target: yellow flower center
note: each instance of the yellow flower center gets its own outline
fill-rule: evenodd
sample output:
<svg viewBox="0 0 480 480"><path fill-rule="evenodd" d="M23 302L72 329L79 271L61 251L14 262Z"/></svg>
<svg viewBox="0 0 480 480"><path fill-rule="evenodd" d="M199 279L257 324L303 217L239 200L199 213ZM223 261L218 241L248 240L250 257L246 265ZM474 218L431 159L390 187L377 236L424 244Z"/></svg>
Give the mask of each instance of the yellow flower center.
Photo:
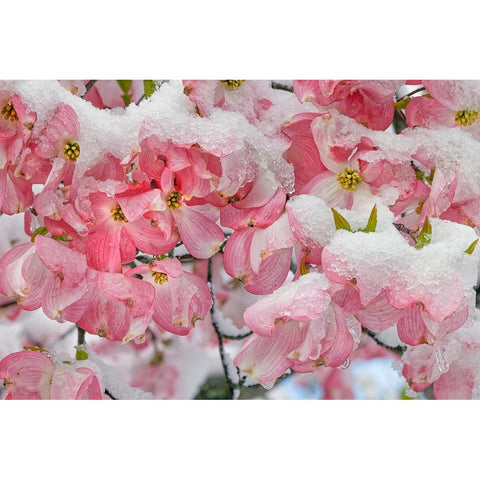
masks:
<svg viewBox="0 0 480 480"><path fill-rule="evenodd" d="M166 273L153 271L152 274L153 279L154 277L154 282L161 285L168 281L168 277Z"/></svg>
<svg viewBox="0 0 480 480"><path fill-rule="evenodd" d="M470 126L476 121L479 114L479 111L473 110L463 110L461 111L460 111L456 114L455 119L456 123L461 126Z"/></svg>
<svg viewBox="0 0 480 480"><path fill-rule="evenodd" d="M338 174L337 179L343 189L347 190L352 191L360 184L362 180L359 174L358 170L348 167L342 172Z"/></svg>
<svg viewBox="0 0 480 480"><path fill-rule="evenodd" d="M224 84L228 89L233 90L238 89L244 81L245 80L220 80L220 82Z"/></svg>
<svg viewBox="0 0 480 480"><path fill-rule="evenodd" d="M11 101L3 107L1 111L1 114L5 120L15 121L19 119Z"/></svg>
<svg viewBox="0 0 480 480"><path fill-rule="evenodd" d="M78 143L77 142L73 142L67 141L64 147L63 152L65 156L65 158L73 162L76 162L80 154L80 148Z"/></svg>
<svg viewBox="0 0 480 480"><path fill-rule="evenodd" d="M176 209L180 207L181 205L182 195L180 191L174 190L166 197L166 203L168 207L172 209Z"/></svg>
<svg viewBox="0 0 480 480"><path fill-rule="evenodd" d="M121 209L120 205L117 205L115 208L111 209L112 217L116 222L121 222L128 223L128 221L123 213L122 209Z"/></svg>

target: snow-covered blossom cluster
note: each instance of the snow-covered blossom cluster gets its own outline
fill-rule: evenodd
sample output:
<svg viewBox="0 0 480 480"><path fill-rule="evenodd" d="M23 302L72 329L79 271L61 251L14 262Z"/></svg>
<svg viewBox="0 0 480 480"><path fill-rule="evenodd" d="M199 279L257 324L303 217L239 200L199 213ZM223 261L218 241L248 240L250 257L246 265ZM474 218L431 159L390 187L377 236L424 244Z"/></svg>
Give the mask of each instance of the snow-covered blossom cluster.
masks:
<svg viewBox="0 0 480 480"><path fill-rule="evenodd" d="M433 385L434 398L480 398L480 315L475 303L480 261L480 118L480 81L293 81L293 85L249 80L165 81L0 81L0 221L4 229L0 252L0 308L18 338L0 343L0 370L4 398L91 398L192 398L206 378L223 367L231 397L238 397L241 387L259 384L269 390L284 374L312 372L326 393L325 398L352 398L347 368L352 360L388 355L396 361L412 394ZM59 351L75 332L79 332L75 358ZM35 316L35 333L24 333L25 311ZM64 329L50 330L52 322Z"/></svg>

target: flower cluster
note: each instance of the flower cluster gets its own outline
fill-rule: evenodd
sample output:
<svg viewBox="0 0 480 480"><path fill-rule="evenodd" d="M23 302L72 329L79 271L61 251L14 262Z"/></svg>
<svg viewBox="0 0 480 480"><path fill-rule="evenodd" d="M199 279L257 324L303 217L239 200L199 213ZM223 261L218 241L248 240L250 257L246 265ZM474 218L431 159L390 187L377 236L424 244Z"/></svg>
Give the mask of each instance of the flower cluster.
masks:
<svg viewBox="0 0 480 480"><path fill-rule="evenodd" d="M433 383L436 398L476 398L480 389L480 367L475 360L480 345L475 293L480 263L480 250L477 246L480 223L480 138L476 122L480 109L480 81L293 81L292 91L273 89L270 82L242 80L200 81L166 82L144 99L139 82L98 82L87 91L87 82L0 82L0 211L7 215L23 214L25 241L14 241L0 258L0 292L3 304L16 306L8 315L13 322L20 311L41 311L52 321L71 323L97 340L89 356L117 358L124 351L135 357L125 381L165 399L196 394L182 383L189 360L183 349L211 351L218 346L231 391L250 381L271 388L286 372L324 372L347 367L369 335L381 343L382 333L394 339L388 346L402 353L403 375L413 391L422 391ZM26 350L1 352L0 373L8 398L105 398L102 368L92 358L62 361L38 344ZM223 351L227 345L237 354L231 364Z"/></svg>

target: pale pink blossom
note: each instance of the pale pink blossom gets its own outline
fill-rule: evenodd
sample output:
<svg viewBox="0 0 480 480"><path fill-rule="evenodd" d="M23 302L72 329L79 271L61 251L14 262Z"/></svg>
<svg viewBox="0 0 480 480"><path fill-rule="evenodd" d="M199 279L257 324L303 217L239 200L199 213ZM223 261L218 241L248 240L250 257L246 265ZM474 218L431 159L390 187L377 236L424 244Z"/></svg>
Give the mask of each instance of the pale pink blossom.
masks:
<svg viewBox="0 0 480 480"><path fill-rule="evenodd" d="M311 371L322 365L337 367L346 362L354 347L354 340L347 323L352 321L347 312L337 305L332 303L327 291L329 283L323 275L316 273L310 273L301 277L296 281L283 286L272 294L263 298L253 305L246 309L244 316L246 325L250 327L254 333L236 357L234 363L252 378L264 385L269 385L283 374L289 368L299 372Z"/></svg>
<svg viewBox="0 0 480 480"><path fill-rule="evenodd" d="M198 113L202 117L209 116L215 107L230 111L239 111L251 122L262 117L263 112L267 111L273 104L268 98L269 82L265 81L223 80L183 80L184 92L195 105Z"/></svg>
<svg viewBox="0 0 480 480"><path fill-rule="evenodd" d="M385 130L393 121L394 112L395 90L404 83L400 81L380 81L346 80L329 81L323 80L295 80L293 84L296 95L301 102L310 101L318 107L333 106L342 113L353 118L358 122L374 130Z"/></svg>
<svg viewBox="0 0 480 480"><path fill-rule="evenodd" d="M178 335L187 335L194 326L196 322L205 318L209 312L212 301L210 291L206 283L195 274L184 271L179 260L175 258L166 258L162 260L157 260L145 265L137 267L130 271L129 275L141 275L143 280L154 286L155 294L152 306L153 312L152 318L161 328Z"/></svg>
<svg viewBox="0 0 480 480"><path fill-rule="evenodd" d="M155 294L153 286L147 282L121 273L98 272L94 270L88 270L88 294L77 302L66 309L65 313L66 317L91 334L98 335L112 341L121 341L125 343L134 340L141 343L144 339L144 333L151 321L153 312L151 309Z"/></svg>
<svg viewBox="0 0 480 480"><path fill-rule="evenodd" d="M153 212L165 208L165 204L161 196L161 192L156 189L151 190L149 185L145 183L129 184L127 190L111 197L101 192L90 194L90 200L95 222L89 229L86 245L86 253L88 264L92 267L101 271L120 272L122 264L131 262L136 256L137 248L143 252L154 255L164 254L171 250L179 240L173 229L173 225L166 222L160 223L157 218L153 218Z"/></svg>
<svg viewBox="0 0 480 480"><path fill-rule="evenodd" d="M254 227L248 228L234 232L229 238L224 248L224 261L225 271L232 277L242 282L248 292L256 294L267 294L281 286L287 277L292 257L292 251L295 240L289 224L287 214L282 214L280 218L265 229Z"/></svg>
<svg viewBox="0 0 480 480"><path fill-rule="evenodd" d="M61 181L66 185L71 185L76 162L81 154L81 146L78 142L80 135L80 124L77 115L71 106L63 103L56 108L53 116L43 129L32 148L33 154L43 160L49 160L53 162L52 169L49 177L46 181L46 188L55 189Z"/></svg>
<svg viewBox="0 0 480 480"><path fill-rule="evenodd" d="M73 400L84 399L103 399L103 386L101 376L97 367L89 361L56 361L52 354L42 349L33 348L8 355L0 361L0 376L3 380L8 393L6 399L69 399Z"/></svg>
<svg viewBox="0 0 480 480"><path fill-rule="evenodd" d="M462 80L426 80L422 82L430 96L419 96L412 98L406 108L406 116L407 122L410 127L433 127L438 126L457 127L478 130L478 123L476 123L480 110L480 99L479 88L480 84L478 81Z"/></svg>

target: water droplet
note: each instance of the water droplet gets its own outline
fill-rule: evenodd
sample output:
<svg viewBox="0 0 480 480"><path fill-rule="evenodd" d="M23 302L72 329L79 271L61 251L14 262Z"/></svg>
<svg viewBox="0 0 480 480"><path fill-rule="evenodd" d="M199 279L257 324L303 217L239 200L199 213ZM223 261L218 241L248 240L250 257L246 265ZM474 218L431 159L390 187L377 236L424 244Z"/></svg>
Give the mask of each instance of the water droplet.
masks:
<svg viewBox="0 0 480 480"><path fill-rule="evenodd" d="M449 369L449 365L444 355L444 354L443 350L439 349L437 349L435 353L435 356L439 370L442 374L446 373Z"/></svg>
<svg viewBox="0 0 480 480"><path fill-rule="evenodd" d="M351 363L351 359L349 358L338 368L345 369L349 367Z"/></svg>

